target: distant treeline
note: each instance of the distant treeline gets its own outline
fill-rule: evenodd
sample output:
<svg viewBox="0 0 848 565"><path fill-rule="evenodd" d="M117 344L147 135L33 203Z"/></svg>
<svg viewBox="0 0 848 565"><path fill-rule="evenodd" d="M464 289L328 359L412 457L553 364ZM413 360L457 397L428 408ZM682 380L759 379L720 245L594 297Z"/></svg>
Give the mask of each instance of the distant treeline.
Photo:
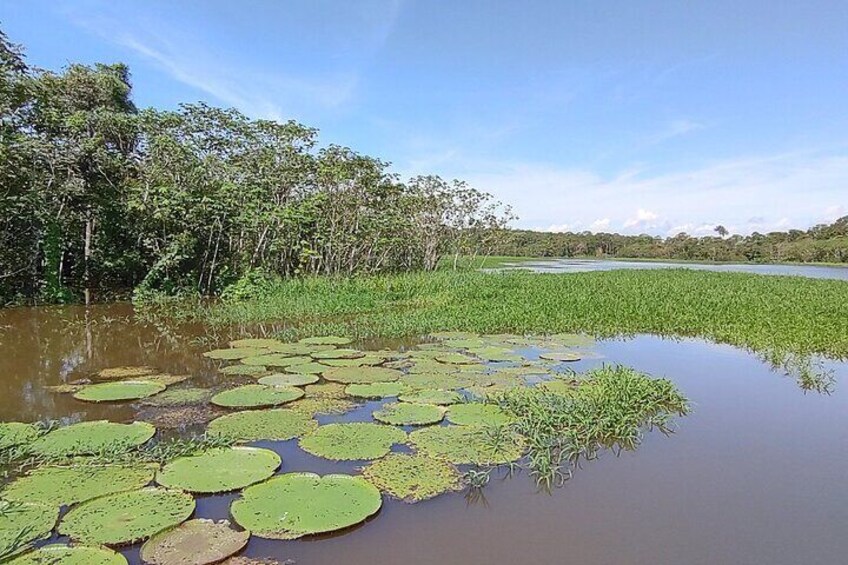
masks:
<svg viewBox="0 0 848 565"><path fill-rule="evenodd" d="M499 239L493 250L496 255L552 257L610 257L678 260L775 262L819 262L848 263L848 215L830 224L817 225L805 231L794 229L786 232L754 233L747 236L729 235L723 226L715 226L716 236L694 237L683 233L667 238L648 235L623 235L611 233L558 233L516 230L506 230Z"/></svg>
<svg viewBox="0 0 848 565"><path fill-rule="evenodd" d="M444 254L474 254L512 217L509 211L486 194L459 182L426 175L403 182L388 171L388 163L337 145L318 146L316 130L298 123L251 119L234 110L199 104L183 105L176 111L140 109L133 104L129 70L123 64L71 65L58 73L31 68L22 53L0 30L0 304L35 301L56 302L105 298L121 291L214 294L241 278L311 274L347 274L434 269Z"/></svg>

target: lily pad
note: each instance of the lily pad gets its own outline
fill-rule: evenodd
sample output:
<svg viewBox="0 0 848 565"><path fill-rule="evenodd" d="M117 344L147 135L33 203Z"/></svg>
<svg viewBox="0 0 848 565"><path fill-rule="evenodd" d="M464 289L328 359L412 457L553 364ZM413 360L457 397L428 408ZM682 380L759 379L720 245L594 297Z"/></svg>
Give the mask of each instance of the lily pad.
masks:
<svg viewBox="0 0 848 565"><path fill-rule="evenodd" d="M222 374L231 375L254 376L266 374L268 372L265 367L261 366L247 365L234 365L223 367L219 370Z"/></svg>
<svg viewBox="0 0 848 565"><path fill-rule="evenodd" d="M411 444L422 454L443 459L454 464L469 464L490 465L503 464L520 459L524 452L524 442L517 436L496 437L488 428L476 426L432 426L411 432L409 438Z"/></svg>
<svg viewBox="0 0 848 565"><path fill-rule="evenodd" d="M236 531L227 520L217 522L205 519L194 519L186 522L172 529L154 535L142 546L140 556L143 561L152 565L208 565L217 563L238 552L246 546L250 537L250 531Z"/></svg>
<svg viewBox="0 0 848 565"><path fill-rule="evenodd" d="M445 413L445 409L439 406L404 402L385 405L380 409L372 413L375 420L388 424L401 426L406 425L422 425L433 424L441 421L444 417Z"/></svg>
<svg viewBox="0 0 848 565"><path fill-rule="evenodd" d="M359 406L350 400L328 397L314 397L312 398L306 398L296 401L289 405L290 410L299 412L307 415L310 417L321 414L343 414Z"/></svg>
<svg viewBox="0 0 848 565"><path fill-rule="evenodd" d="M283 344L280 340L268 338L245 338L247 339L242 339L230 341L229 344L232 348L251 348L264 349Z"/></svg>
<svg viewBox="0 0 848 565"><path fill-rule="evenodd" d="M237 490L266 479L274 474L281 464L281 457L271 450L249 447L230 447L232 448L211 449L199 454L176 459L165 465L157 475L156 482L165 487L179 489L189 492L206 494L227 492Z"/></svg>
<svg viewBox="0 0 848 565"><path fill-rule="evenodd" d="M456 468L451 464L442 460L417 454L392 453L384 458L376 461L364 468L362 472L364 477L382 491L395 498L411 503L429 499L444 493L462 489L462 478Z"/></svg>
<svg viewBox="0 0 848 565"><path fill-rule="evenodd" d="M485 340L478 338L471 338L469 339L453 339L444 341L444 345L446 346L463 349L478 348L486 346L487 342Z"/></svg>
<svg viewBox="0 0 848 565"><path fill-rule="evenodd" d="M203 353L203 356L211 359L220 360L237 360L262 354L266 352L266 350L262 348L250 347L239 347L237 348L233 348L217 349Z"/></svg>
<svg viewBox="0 0 848 565"><path fill-rule="evenodd" d="M387 359L386 357L377 355L367 354L364 356L359 358L349 359L325 359L320 362L323 364L332 367L350 367L375 366L383 364Z"/></svg>
<svg viewBox="0 0 848 565"><path fill-rule="evenodd" d="M81 546L70 546L55 544L45 546L20 556L11 561L7 565L127 565L127 559L120 554L106 548Z"/></svg>
<svg viewBox="0 0 848 565"><path fill-rule="evenodd" d="M300 389L293 387L286 387L268 386L260 384L253 384L239 387L221 392L212 397L211 402L216 405L229 408L252 408L276 406L290 402L303 396L304 392Z"/></svg>
<svg viewBox="0 0 848 565"><path fill-rule="evenodd" d="M191 375L186 374L182 375L175 375L163 373L164 374L157 374L144 377L140 380L159 383L165 386L170 386L181 383L191 378Z"/></svg>
<svg viewBox="0 0 848 565"><path fill-rule="evenodd" d="M479 360L473 358L461 353L446 353L436 357L436 361L444 364L457 365L464 365L479 364Z"/></svg>
<svg viewBox="0 0 848 565"><path fill-rule="evenodd" d="M244 411L225 415L210 422L208 429L209 435L218 435L227 437L235 441L256 441L260 440L281 441L286 441L313 431L318 427L318 423L307 414L288 409L273 409L269 410Z"/></svg>
<svg viewBox="0 0 848 565"><path fill-rule="evenodd" d="M375 382L377 383L359 384L358 383L347 385L345 392L350 396L362 398L373 398L377 399L397 396L406 390L406 386L398 382Z"/></svg>
<svg viewBox="0 0 848 565"><path fill-rule="evenodd" d="M59 508L31 502L23 502L0 500L0 561L26 550L35 541L48 538L58 518Z"/></svg>
<svg viewBox="0 0 848 565"><path fill-rule="evenodd" d="M118 381L116 382L108 382L86 386L72 396L77 399L88 402L108 402L134 400L149 397L165 390L166 386L159 383L147 381Z"/></svg>
<svg viewBox="0 0 848 565"><path fill-rule="evenodd" d="M78 464L73 466L49 466L39 467L9 484L0 495L10 500L39 503L53 507L67 506L109 494L143 488L153 480L155 468L149 465L106 465Z"/></svg>
<svg viewBox="0 0 848 565"><path fill-rule="evenodd" d="M144 400L143 404L153 406L167 407L174 406L182 406L206 403L211 397L213 392L208 389L193 387L189 388L170 389Z"/></svg>
<svg viewBox="0 0 848 565"><path fill-rule="evenodd" d="M145 443L152 438L156 430L150 423L136 422L129 424L114 423L105 421L83 422L56 429L32 443L31 450L34 454L51 457L86 455L96 454L106 451L128 451Z"/></svg>
<svg viewBox="0 0 848 565"><path fill-rule="evenodd" d="M135 543L181 523L190 517L195 508L195 502L190 494L178 491L155 488L148 488L140 490L112 494L95 499L74 507L63 517L58 530L61 535L66 535L77 541L89 544L114 546Z"/></svg>
<svg viewBox="0 0 848 565"><path fill-rule="evenodd" d="M329 381L339 382L348 384L355 383L365 384L370 383L397 381L402 376L402 372L392 369L377 367L340 367L326 370L323 374L324 378Z"/></svg>
<svg viewBox="0 0 848 565"><path fill-rule="evenodd" d="M320 374L328 369L328 366L315 362L311 362L309 363L305 363L288 366L284 368L284 371L289 373L304 374Z"/></svg>
<svg viewBox="0 0 848 565"><path fill-rule="evenodd" d="M447 405L454 404L460 401L463 397L458 393L451 390L444 390L426 389L417 391L404 393L399 396L399 400L403 402L438 405Z"/></svg>
<svg viewBox="0 0 848 565"><path fill-rule="evenodd" d="M353 349L333 349L310 353L311 357L316 360L339 359L352 359L364 357L366 353Z"/></svg>
<svg viewBox="0 0 848 565"><path fill-rule="evenodd" d="M308 355L313 352L336 348L332 345L321 345L297 343L282 343L268 348L268 352L286 354L293 356L299 356Z"/></svg>
<svg viewBox="0 0 848 565"><path fill-rule="evenodd" d="M477 403L465 403L453 405L448 409L446 417L449 422L459 425L488 426L506 425L512 421L512 417L497 406L489 404Z"/></svg>
<svg viewBox="0 0 848 565"><path fill-rule="evenodd" d="M575 362L581 360L581 355L577 353L571 352L545 352L540 354L539 357L543 359L560 362Z"/></svg>
<svg viewBox="0 0 848 565"><path fill-rule="evenodd" d="M305 394L306 398L331 398L342 399L346 397L346 385L341 383L328 382L318 384L308 385L304 387Z"/></svg>
<svg viewBox="0 0 848 565"><path fill-rule="evenodd" d="M316 336L300 339L299 343L314 345L345 345L351 343L352 339L346 337L334 336Z"/></svg>
<svg viewBox="0 0 848 565"><path fill-rule="evenodd" d="M312 374L282 373L278 373L263 377L258 380L259 384L270 386L302 386L315 383L319 380L319 376Z"/></svg>
<svg viewBox="0 0 848 565"><path fill-rule="evenodd" d="M154 368L149 366L121 366L119 367L106 368L99 371L96 376L101 379L125 379L136 378L154 374L158 371Z"/></svg>
<svg viewBox="0 0 848 565"><path fill-rule="evenodd" d="M492 347L483 347L479 348L469 349L469 353L470 353L487 361L494 362L504 362L502 361L519 362L525 359L520 355L506 348Z"/></svg>
<svg viewBox="0 0 848 565"><path fill-rule="evenodd" d="M258 537L274 539L294 539L309 535L334 531L352 526L365 520L380 509L382 502L379 490L363 478L348 475L336 474L321 476L311 473L290 473L275 477L263 483L246 488L242 498L233 502L231 512L237 523Z"/></svg>
<svg viewBox="0 0 848 565"><path fill-rule="evenodd" d="M137 420L148 422L160 429L183 429L187 427L204 424L221 415L222 409L206 404L196 405L161 407L153 407L143 410L136 415Z"/></svg>
<svg viewBox="0 0 848 565"><path fill-rule="evenodd" d="M43 433L37 425L17 422L4 422L0 424L0 451L20 445L29 443L37 439Z"/></svg>
<svg viewBox="0 0 848 565"><path fill-rule="evenodd" d="M241 359L241 363L246 365L278 367L279 368L311 362L311 357L301 356L290 356L285 354L273 353L249 357Z"/></svg>
<svg viewBox="0 0 848 565"><path fill-rule="evenodd" d="M446 374L435 373L431 374L408 374L400 381L412 388L423 389L457 390L472 386L488 386L491 382L486 375L466 374L461 373L451 374Z"/></svg>
<svg viewBox="0 0 848 565"><path fill-rule="evenodd" d="M394 444L406 443L407 435L403 430L390 426L373 423L358 423L334 423L321 426L316 430L300 439L299 445L304 451L317 456L333 460L364 460L375 459L385 456Z"/></svg>

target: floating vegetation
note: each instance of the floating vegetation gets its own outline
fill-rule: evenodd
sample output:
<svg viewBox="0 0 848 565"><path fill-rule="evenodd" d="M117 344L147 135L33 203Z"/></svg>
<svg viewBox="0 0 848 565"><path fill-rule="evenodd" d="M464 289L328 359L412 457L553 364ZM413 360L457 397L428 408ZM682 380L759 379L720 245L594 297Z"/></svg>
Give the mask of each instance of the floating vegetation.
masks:
<svg viewBox="0 0 848 565"><path fill-rule="evenodd" d="M223 374L230 375L253 376L267 374L268 372L265 367L261 366L247 365L239 364L241 365L234 365L223 367L219 370Z"/></svg>
<svg viewBox="0 0 848 565"><path fill-rule="evenodd" d="M188 405L201 404L209 401L213 393L208 389L196 387L185 388L169 389L144 400L143 404L151 406L163 407L184 406Z"/></svg>
<svg viewBox="0 0 848 565"><path fill-rule="evenodd" d="M7 565L127 565L127 560L120 554L106 548L82 546L70 546L54 544L42 547L13 559Z"/></svg>
<svg viewBox="0 0 848 565"><path fill-rule="evenodd" d="M136 420L148 422L161 429L175 429L204 424L221 415L222 410L213 406L203 404L197 405L162 407L151 407L136 413Z"/></svg>
<svg viewBox="0 0 848 565"><path fill-rule="evenodd" d="M86 502L72 508L61 521L58 530L61 535L66 535L77 541L88 544L117 546L134 543L145 539L164 530L178 525L190 517L195 508L195 502L190 494L178 491L155 488L147 488L140 490L112 494Z"/></svg>
<svg viewBox="0 0 848 565"><path fill-rule="evenodd" d="M146 381L128 381L109 382L85 386L73 395L76 399L88 402L110 402L131 400L135 400L152 396L165 390L167 386L161 383Z"/></svg>
<svg viewBox="0 0 848 565"><path fill-rule="evenodd" d="M453 374L431 373L426 373L422 374L408 374L403 377L402 382L412 388L422 389L451 390L457 390L473 386L487 386L491 384L491 380L485 375L459 373Z"/></svg>
<svg viewBox="0 0 848 565"><path fill-rule="evenodd" d="M387 382L397 381L402 376L402 372L392 369L377 367L340 367L326 370L323 375L326 380L348 384L355 383L364 384L368 383Z"/></svg>
<svg viewBox="0 0 848 565"><path fill-rule="evenodd" d="M297 374L320 374L328 369L328 366L315 362L309 362L300 364L292 365L285 367L283 371Z"/></svg>
<svg viewBox="0 0 848 565"><path fill-rule="evenodd" d="M493 405L478 403L461 403L449 407L447 411L446 417L449 422L459 425L484 426L496 426L508 424L512 421L512 417L497 406Z"/></svg>
<svg viewBox="0 0 848 565"><path fill-rule="evenodd" d="M0 494L3 498L25 502L34 502L57 508L74 504L117 492L140 489L151 482L155 474L155 467L150 465L100 465L87 463L83 461L75 461L73 466L45 466L39 467L11 482Z"/></svg>
<svg viewBox="0 0 848 565"><path fill-rule="evenodd" d="M520 459L525 450L525 444L522 438L516 434L508 433L499 433L495 430L478 426L433 426L410 432L409 442L421 453L428 456L440 458L455 464L495 465L509 463Z"/></svg>
<svg viewBox="0 0 848 565"><path fill-rule="evenodd" d="M56 393L63 394L67 394L76 392L80 390L87 385L79 384L61 384L59 385L50 385L43 387L47 390Z"/></svg>
<svg viewBox="0 0 848 565"><path fill-rule="evenodd" d="M364 357L366 353L353 349L333 349L329 350L319 351L310 354L312 358L317 360L340 359L352 359Z"/></svg>
<svg viewBox="0 0 848 565"><path fill-rule="evenodd" d="M435 360L443 364L456 365L466 365L479 364L480 361L464 354L458 353L445 353L436 357Z"/></svg>
<svg viewBox="0 0 848 565"><path fill-rule="evenodd" d="M406 390L406 385L398 382L375 382L366 384L356 383L348 385L344 390L346 394L355 397L361 398L378 399L397 396Z"/></svg>
<svg viewBox="0 0 848 565"><path fill-rule="evenodd" d="M222 436L235 441L257 441L261 440L284 441L296 438L315 430L318 426L318 422L311 418L311 414L306 414L299 411L288 409L272 409L268 410L244 411L225 415L210 422L208 429L209 434L215 436Z"/></svg>
<svg viewBox="0 0 848 565"><path fill-rule="evenodd" d="M265 349L284 344L280 340L268 338L245 338L247 339L242 339L230 341L229 344L232 348L246 348Z"/></svg>
<svg viewBox="0 0 848 565"><path fill-rule="evenodd" d="M0 424L0 451L32 442L42 435L43 431L38 425L18 422L4 422Z"/></svg>
<svg viewBox="0 0 848 565"><path fill-rule="evenodd" d="M49 537L58 519L59 509L51 506L29 502L9 501L0 499L0 562L28 549L33 542Z"/></svg>
<svg viewBox="0 0 848 565"><path fill-rule="evenodd" d="M338 474L321 476L310 473L290 473L278 476L244 490L242 498L234 501L231 507L231 513L237 523L258 537L274 539L294 539L308 535L334 531L352 526L365 520L379 510L382 502L379 490L362 477Z"/></svg>
<svg viewBox="0 0 848 565"><path fill-rule="evenodd" d="M231 447L206 451L195 455L175 459L163 467L156 477L156 482L164 487L180 489L187 492L208 494L234 491L266 479L274 474L281 464L281 457L271 450L249 447Z"/></svg>
<svg viewBox="0 0 848 565"><path fill-rule="evenodd" d="M411 503L422 501L450 491L462 489L462 478L456 468L451 464L442 460L418 454L391 453L385 457L370 464L363 469L362 476L382 491L395 498Z"/></svg>
<svg viewBox="0 0 848 565"><path fill-rule="evenodd" d="M296 401L289 405L290 410L299 412L307 415L311 417L321 414L327 415L332 414L338 415L346 413L358 406L355 402L341 398L327 397L313 397L311 398L306 398Z"/></svg>
<svg viewBox="0 0 848 565"><path fill-rule="evenodd" d="M298 343L281 343L268 348L268 352L286 354L293 356L304 356L316 351L320 351L334 348L334 345L321 345Z"/></svg>
<svg viewBox="0 0 848 565"><path fill-rule="evenodd" d="M398 399L403 402L420 403L418 404L447 405L454 404L461 401L462 397L459 393L450 390L425 389L412 392L403 393L399 395Z"/></svg>
<svg viewBox="0 0 848 565"><path fill-rule="evenodd" d="M401 403L387 404L380 409L373 412L373 416L375 420L388 424L401 426L406 425L424 425L438 423L444 418L445 412L445 408L436 405L420 404L403 402Z"/></svg>
<svg viewBox="0 0 848 565"><path fill-rule="evenodd" d="M306 398L335 398L340 399L346 397L346 387L343 383L326 382L321 384L308 385L304 387L305 394Z"/></svg>
<svg viewBox="0 0 848 565"><path fill-rule="evenodd" d="M157 375L146 376L141 380L159 383L167 387L170 386L181 383L191 378L191 375L185 374L181 375L163 374L155 374Z"/></svg>
<svg viewBox="0 0 848 565"><path fill-rule="evenodd" d="M542 359L560 362L575 362L581 360L581 355L577 353L573 352L560 352L554 351L552 352L543 352L538 356Z"/></svg>
<svg viewBox="0 0 848 565"><path fill-rule="evenodd" d="M470 348L468 352L484 360L492 362L520 362L525 359L520 355L515 353L509 349L491 346L486 347Z"/></svg>
<svg viewBox="0 0 848 565"><path fill-rule="evenodd" d="M363 357L348 359L325 359L321 360L322 364L332 367L350 367L373 366L381 365L388 359L384 356L366 353Z"/></svg>
<svg viewBox="0 0 848 565"><path fill-rule="evenodd" d="M288 373L278 373L263 377L258 380L259 384L270 386L302 386L318 382L320 378L316 375L312 374Z"/></svg>
<svg viewBox="0 0 848 565"><path fill-rule="evenodd" d="M259 384L253 384L239 387L221 392L212 397L211 402L216 405L228 408L252 408L276 406L284 404L300 398L304 395L304 391L296 387L270 386Z"/></svg>
<svg viewBox="0 0 848 565"><path fill-rule="evenodd" d="M352 339L346 337L334 336L317 336L300 339L298 343L313 345L346 345L351 343Z"/></svg>
<svg viewBox="0 0 848 565"><path fill-rule="evenodd" d="M152 438L156 431L153 425L145 422L135 422L131 424L115 423L104 421L83 422L56 429L41 437L29 446L29 451L35 455L55 458L96 454L107 451L113 452L130 450L142 445Z"/></svg>
<svg viewBox="0 0 848 565"><path fill-rule="evenodd" d="M286 354L274 353L266 354L244 358L240 362L245 365L262 366L266 366L282 368L294 365L307 363L311 361L311 357L301 356L291 356Z"/></svg>
<svg viewBox="0 0 848 565"><path fill-rule="evenodd" d="M240 347L236 348L218 349L210 351L204 353L203 356L211 359L220 360L238 360L259 355L266 353L266 350L260 348L250 347Z"/></svg>
<svg viewBox="0 0 848 565"><path fill-rule="evenodd" d="M301 438L299 444L304 451L317 456L332 460L367 460L380 458L389 453L392 445L406 443L407 435L403 430L390 426L373 423L358 423L334 423L321 426L313 432Z"/></svg>
<svg viewBox="0 0 848 565"><path fill-rule="evenodd" d="M102 379L114 379L118 380L123 379L130 379L137 378L158 373L155 368L148 366L119 366L121 367L106 368L99 371L96 375L97 378Z"/></svg>
<svg viewBox="0 0 848 565"><path fill-rule="evenodd" d="M236 531L227 520L217 522L205 519L194 519L183 523L176 527L154 535L142 546L140 554L142 560L152 565L207 565L218 563L240 551L247 545L250 537L250 531Z"/></svg>

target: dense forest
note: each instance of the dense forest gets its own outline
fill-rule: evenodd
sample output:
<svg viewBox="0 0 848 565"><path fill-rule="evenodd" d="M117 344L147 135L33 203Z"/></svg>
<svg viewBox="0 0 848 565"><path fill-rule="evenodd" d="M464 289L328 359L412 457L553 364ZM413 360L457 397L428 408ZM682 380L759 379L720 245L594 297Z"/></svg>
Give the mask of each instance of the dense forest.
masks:
<svg viewBox="0 0 848 565"><path fill-rule="evenodd" d="M337 145L319 145L316 130L297 123L250 119L235 110L190 103L173 112L135 107L128 68L122 64L72 65L57 73L30 67L21 49L0 32L0 304L99 300L122 292L215 294L242 277L372 273L436 268L444 254L472 254L511 219L509 209L461 181L447 181L435 176L421 176L404 182L389 172L388 163Z"/></svg>
<svg viewBox="0 0 848 565"><path fill-rule="evenodd" d="M507 230L494 245L493 252L500 255L547 257L608 257L677 260L779 262L819 262L848 263L848 215L830 224L817 225L807 230L791 230L787 232L753 233L746 236L729 234L723 226L716 226L714 236L694 237L684 233L665 238L648 235L624 235L612 233L558 233L515 230Z"/></svg>

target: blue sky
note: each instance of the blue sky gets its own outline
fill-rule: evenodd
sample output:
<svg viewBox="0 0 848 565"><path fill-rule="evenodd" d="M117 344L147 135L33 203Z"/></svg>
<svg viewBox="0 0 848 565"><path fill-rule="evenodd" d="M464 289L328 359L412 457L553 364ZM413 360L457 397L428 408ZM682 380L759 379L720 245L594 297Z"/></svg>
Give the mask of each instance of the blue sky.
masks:
<svg viewBox="0 0 848 565"><path fill-rule="evenodd" d="M534 229L611 231L660 234L707 233L719 222L740 233L807 226L848 214L848 3L844 0L745 0L697 2L674 0L530 0L509 2L490 0L291 0L200 1L0 0L0 24L13 41L25 44L31 64L56 70L70 62L128 62L132 71L137 105L173 108L180 102L201 100L236 107L250 116L298 120L321 129L321 142L343 144L390 161L401 176L430 173L462 178L513 206L520 218L515 226Z"/></svg>

